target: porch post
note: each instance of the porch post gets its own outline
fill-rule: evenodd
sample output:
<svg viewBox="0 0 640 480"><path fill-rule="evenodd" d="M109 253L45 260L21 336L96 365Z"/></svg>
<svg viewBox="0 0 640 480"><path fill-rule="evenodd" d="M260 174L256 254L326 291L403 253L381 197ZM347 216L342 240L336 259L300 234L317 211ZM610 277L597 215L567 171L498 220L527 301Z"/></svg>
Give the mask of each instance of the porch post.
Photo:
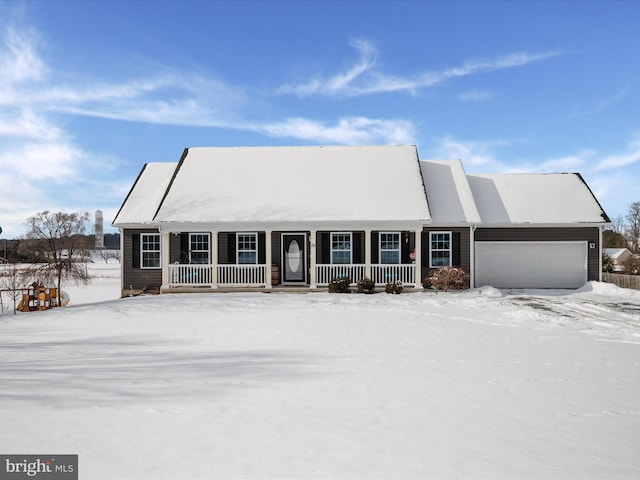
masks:
<svg viewBox="0 0 640 480"><path fill-rule="evenodd" d="M309 274L309 285L310 289L317 289L316 266L316 253L317 231L312 229L310 232L310 252L309 265L310 269Z"/></svg>
<svg viewBox="0 0 640 480"><path fill-rule="evenodd" d="M371 229L365 229L365 278L372 279L371 265L372 261L372 256L371 233L372 233Z"/></svg>
<svg viewBox="0 0 640 480"><path fill-rule="evenodd" d="M162 284L161 289L169 289L169 274L170 252L170 233L166 232L161 232L161 252L162 257L161 261L162 273Z"/></svg>
<svg viewBox="0 0 640 480"><path fill-rule="evenodd" d="M422 242L421 238L422 230L422 226L420 229L416 229L415 234L415 288L422 288L422 251Z"/></svg>
<svg viewBox="0 0 640 480"><path fill-rule="evenodd" d="M265 289L272 289L272 233L269 229L265 233Z"/></svg>
<svg viewBox="0 0 640 480"><path fill-rule="evenodd" d="M217 269L218 263L218 232L214 231L210 232L211 236L211 266L212 270L211 275L211 281L212 283L211 288L218 288L218 273Z"/></svg>

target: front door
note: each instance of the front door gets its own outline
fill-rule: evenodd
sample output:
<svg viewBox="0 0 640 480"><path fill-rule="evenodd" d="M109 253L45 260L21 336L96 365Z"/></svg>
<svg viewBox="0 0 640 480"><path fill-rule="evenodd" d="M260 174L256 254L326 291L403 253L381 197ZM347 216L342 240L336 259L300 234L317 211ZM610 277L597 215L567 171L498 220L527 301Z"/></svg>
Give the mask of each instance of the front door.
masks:
<svg viewBox="0 0 640 480"><path fill-rule="evenodd" d="M282 270L283 275L282 284L305 284L307 279L306 252L306 234L302 233L294 234L282 234Z"/></svg>

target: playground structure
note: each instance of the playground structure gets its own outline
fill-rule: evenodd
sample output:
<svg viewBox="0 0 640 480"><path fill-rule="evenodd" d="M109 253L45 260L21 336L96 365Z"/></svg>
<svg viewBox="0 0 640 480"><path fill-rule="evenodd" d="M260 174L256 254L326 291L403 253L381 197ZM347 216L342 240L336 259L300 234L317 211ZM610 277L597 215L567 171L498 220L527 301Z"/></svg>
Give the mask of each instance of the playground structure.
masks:
<svg viewBox="0 0 640 480"><path fill-rule="evenodd" d="M58 288L45 287L42 283L38 284L34 283L31 287L22 289L22 297L17 307L17 311L28 312L46 310L60 306L65 307L69 302L69 297L67 293L61 290L59 295L60 299L58 303Z"/></svg>

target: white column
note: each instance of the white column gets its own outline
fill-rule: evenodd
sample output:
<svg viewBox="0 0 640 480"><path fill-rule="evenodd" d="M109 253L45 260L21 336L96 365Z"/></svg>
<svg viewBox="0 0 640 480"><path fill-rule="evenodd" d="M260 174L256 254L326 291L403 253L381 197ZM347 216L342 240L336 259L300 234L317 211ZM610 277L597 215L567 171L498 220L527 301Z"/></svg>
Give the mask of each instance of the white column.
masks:
<svg viewBox="0 0 640 480"><path fill-rule="evenodd" d="M266 262L265 270L265 289L272 289L272 232L269 230L265 232L265 264Z"/></svg>
<svg viewBox="0 0 640 480"><path fill-rule="evenodd" d="M415 234L415 288L422 288L422 242L421 238L422 234L422 228L416 229Z"/></svg>
<svg viewBox="0 0 640 480"><path fill-rule="evenodd" d="M161 290L169 288L169 274L170 252L170 233L162 232L161 235L161 253L162 281L162 285Z"/></svg>
<svg viewBox="0 0 640 480"><path fill-rule="evenodd" d="M317 230L310 230L310 245L309 264L310 268L309 273L309 285L311 289L317 289L316 266L316 254Z"/></svg>
<svg viewBox="0 0 640 480"><path fill-rule="evenodd" d="M211 257L212 279L211 277L212 284L211 288L218 288L218 273L217 269L218 263L218 232L210 232L211 236Z"/></svg>
<svg viewBox="0 0 640 480"><path fill-rule="evenodd" d="M475 234L476 226L472 225L470 228L470 284L470 288L475 288Z"/></svg>
<svg viewBox="0 0 640 480"><path fill-rule="evenodd" d="M371 280L372 276L371 268L372 258L372 250L371 233L371 229L366 229L365 232L365 277Z"/></svg>

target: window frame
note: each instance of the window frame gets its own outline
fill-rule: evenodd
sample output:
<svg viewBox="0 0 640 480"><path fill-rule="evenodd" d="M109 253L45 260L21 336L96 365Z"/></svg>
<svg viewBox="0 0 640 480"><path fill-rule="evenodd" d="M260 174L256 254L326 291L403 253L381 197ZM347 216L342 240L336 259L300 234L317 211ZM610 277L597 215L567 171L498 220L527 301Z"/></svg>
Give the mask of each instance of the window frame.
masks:
<svg viewBox="0 0 640 480"><path fill-rule="evenodd" d="M162 269L162 248L161 233L140 233L140 269ZM149 266L145 265L145 257L149 254L157 254L157 265ZM158 249L146 249L145 247L153 244L157 244ZM155 240L148 240L147 237L155 237Z"/></svg>
<svg viewBox="0 0 640 480"><path fill-rule="evenodd" d="M335 265L348 265L353 264L353 232L330 232L330 264ZM339 236L337 235L348 236L349 240L349 249L334 249L334 236ZM334 252L346 252L347 250L349 253L349 261L346 263L334 263Z"/></svg>
<svg viewBox="0 0 640 480"><path fill-rule="evenodd" d="M258 232L236 232L236 265L258 265L259 261L258 254ZM253 240L255 244L255 248L253 249L240 248L241 238L243 236L253 236ZM255 262L240 262L240 257L242 252L255 253Z"/></svg>
<svg viewBox="0 0 640 480"><path fill-rule="evenodd" d="M452 266L453 258L453 235L452 231L431 231L429 235L429 268L443 268ZM433 248L433 243L439 241L433 238L437 235L448 235L448 240L449 248ZM434 261L434 256L432 255L436 252L448 252L448 264L441 264L435 265L433 259Z"/></svg>
<svg viewBox="0 0 640 480"><path fill-rule="evenodd" d="M210 233L204 232L189 232L189 264L200 264L204 265L207 264L211 264L211 240ZM206 250L193 248L193 238L197 236L201 236L205 238L207 246ZM194 262L192 255L194 253L206 253L207 258L207 262Z"/></svg>
<svg viewBox="0 0 640 480"><path fill-rule="evenodd" d="M402 244L401 246L402 237L401 232L397 231L384 231L378 233L378 259L380 264L387 265L398 265L402 263ZM397 237L397 248L391 249L387 248L383 248L383 235L393 235ZM390 263L383 261L383 252L397 252L397 262Z"/></svg>

